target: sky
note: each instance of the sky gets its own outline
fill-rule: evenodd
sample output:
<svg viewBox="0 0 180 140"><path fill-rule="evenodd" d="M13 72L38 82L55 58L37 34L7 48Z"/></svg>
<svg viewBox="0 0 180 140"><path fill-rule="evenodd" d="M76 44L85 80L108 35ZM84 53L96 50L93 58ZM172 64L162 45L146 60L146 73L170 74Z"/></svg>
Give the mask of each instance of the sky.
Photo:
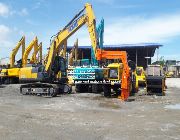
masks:
<svg viewBox="0 0 180 140"><path fill-rule="evenodd" d="M9 56L12 50L23 35L26 37L26 46L31 42L36 35L41 43L42 40L43 46L43 53L46 54L49 46L51 36L55 34L60 30L83 8L85 3L91 3L96 17L97 25L103 17L105 21L104 44L107 45L113 45L135 43L159 43L163 45L158 52L160 58L161 55L165 59L175 59L180 60L180 0L91 0L87 1L83 0L7 0L0 0L0 58L10 57ZM73 45L77 37L79 41L79 45L91 45L86 25L84 26L73 35L68 41L68 45ZM155 53L154 61L157 58ZM20 53L18 53L18 57L20 57Z"/></svg>

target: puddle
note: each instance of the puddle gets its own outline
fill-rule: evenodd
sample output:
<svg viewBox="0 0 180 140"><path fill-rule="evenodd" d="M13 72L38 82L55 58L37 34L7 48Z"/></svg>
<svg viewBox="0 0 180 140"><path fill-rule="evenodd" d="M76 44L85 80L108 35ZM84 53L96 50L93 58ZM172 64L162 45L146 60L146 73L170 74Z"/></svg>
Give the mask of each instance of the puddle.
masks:
<svg viewBox="0 0 180 140"><path fill-rule="evenodd" d="M180 104L176 104L174 105L166 105L165 108L168 109L175 109L180 110Z"/></svg>

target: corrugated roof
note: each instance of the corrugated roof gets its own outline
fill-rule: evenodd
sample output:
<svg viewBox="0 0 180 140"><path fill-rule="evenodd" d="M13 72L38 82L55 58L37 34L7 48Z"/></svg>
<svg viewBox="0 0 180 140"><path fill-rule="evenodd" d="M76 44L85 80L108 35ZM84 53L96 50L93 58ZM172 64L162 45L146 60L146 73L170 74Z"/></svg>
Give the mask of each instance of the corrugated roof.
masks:
<svg viewBox="0 0 180 140"><path fill-rule="evenodd" d="M156 43L139 43L135 44L126 44L112 45L105 45L102 47L107 48L133 48L131 49L138 48L147 48L145 47L150 48L158 48L164 46L162 44ZM90 46L79 46L78 48L83 49L87 49L85 48L89 49L92 47ZM74 46L68 46L68 48L72 48Z"/></svg>

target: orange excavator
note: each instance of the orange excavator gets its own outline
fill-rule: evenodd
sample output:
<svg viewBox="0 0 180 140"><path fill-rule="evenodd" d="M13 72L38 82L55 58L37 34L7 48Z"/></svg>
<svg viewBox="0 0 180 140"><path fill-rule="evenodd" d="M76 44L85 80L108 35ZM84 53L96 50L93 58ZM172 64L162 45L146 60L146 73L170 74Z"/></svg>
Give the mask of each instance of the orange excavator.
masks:
<svg viewBox="0 0 180 140"><path fill-rule="evenodd" d="M101 49L97 49L96 53L96 58L99 62L100 61L103 59L112 60L117 59L121 60L122 66L117 63L113 63L109 65L108 66L109 70L108 75L109 75L107 79L109 82L110 80L111 87L116 83L112 83L112 81L121 81L121 94L118 96L123 100L127 100L130 94L132 86L131 84L132 84L131 80L130 67L128 65L127 56L127 52L125 51L106 51ZM109 87L108 85L104 85L104 95L105 93L108 97L110 93L111 88L107 88ZM113 77L113 75L111 78L112 73L112 69L113 71L114 69L113 74L116 73L117 73L117 76ZM109 93L107 93L108 91Z"/></svg>

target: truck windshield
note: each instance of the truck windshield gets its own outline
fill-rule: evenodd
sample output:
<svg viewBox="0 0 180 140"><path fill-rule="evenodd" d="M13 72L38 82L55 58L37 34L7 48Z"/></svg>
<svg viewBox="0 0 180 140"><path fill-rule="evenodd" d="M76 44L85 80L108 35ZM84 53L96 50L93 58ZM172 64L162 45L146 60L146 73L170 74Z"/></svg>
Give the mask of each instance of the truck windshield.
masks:
<svg viewBox="0 0 180 140"><path fill-rule="evenodd" d="M118 77L118 72L117 68L111 68L109 74L110 78L115 79L119 78Z"/></svg>
<svg viewBox="0 0 180 140"><path fill-rule="evenodd" d="M142 69L138 68L136 70L136 74L139 76L143 75L142 74Z"/></svg>

